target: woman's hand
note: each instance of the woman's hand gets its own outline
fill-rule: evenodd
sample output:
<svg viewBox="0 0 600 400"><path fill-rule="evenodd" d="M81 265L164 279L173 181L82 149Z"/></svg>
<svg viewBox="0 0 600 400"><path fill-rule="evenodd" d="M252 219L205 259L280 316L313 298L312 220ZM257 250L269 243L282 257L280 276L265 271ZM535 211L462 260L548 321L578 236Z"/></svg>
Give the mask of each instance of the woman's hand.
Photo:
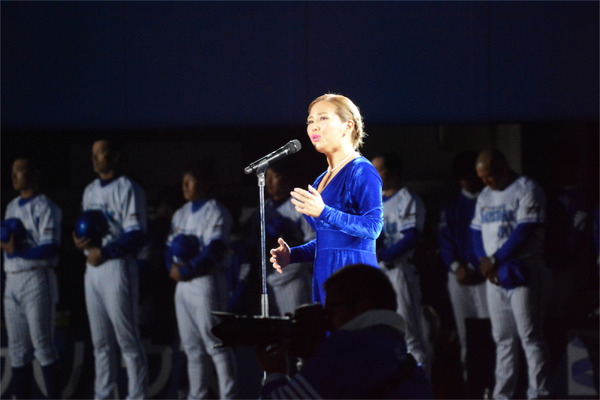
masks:
<svg viewBox="0 0 600 400"><path fill-rule="evenodd" d="M290 262L290 249L286 242L281 238L278 239L279 247L271 250L270 251L271 256L270 261L275 269L281 274L284 267L285 268Z"/></svg>
<svg viewBox="0 0 600 400"><path fill-rule="evenodd" d="M300 188L296 188L291 193L292 198L291 201L295 206L296 210L300 213L311 217L318 218L322 212L325 206L320 193L310 185L308 187L309 191Z"/></svg>

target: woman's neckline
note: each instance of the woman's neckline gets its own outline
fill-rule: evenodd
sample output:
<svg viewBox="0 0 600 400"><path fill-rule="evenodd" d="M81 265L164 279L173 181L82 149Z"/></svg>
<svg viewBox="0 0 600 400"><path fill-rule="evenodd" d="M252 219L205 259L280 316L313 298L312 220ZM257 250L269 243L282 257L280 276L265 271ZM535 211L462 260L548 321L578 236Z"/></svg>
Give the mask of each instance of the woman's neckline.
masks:
<svg viewBox="0 0 600 400"><path fill-rule="evenodd" d="M319 190L319 188L318 188L316 189L320 192L318 193L323 193L324 191L338 174L340 172L347 166L351 164L354 161L362 156L358 151L354 153L358 155L353 159L352 159L343 165L342 166L343 162L341 163L332 170L328 169L324 173L319 183L318 187L320 187L325 177L328 173L332 172L336 169L341 165L341 167L334 175L329 177L328 181L324 183L323 187Z"/></svg>

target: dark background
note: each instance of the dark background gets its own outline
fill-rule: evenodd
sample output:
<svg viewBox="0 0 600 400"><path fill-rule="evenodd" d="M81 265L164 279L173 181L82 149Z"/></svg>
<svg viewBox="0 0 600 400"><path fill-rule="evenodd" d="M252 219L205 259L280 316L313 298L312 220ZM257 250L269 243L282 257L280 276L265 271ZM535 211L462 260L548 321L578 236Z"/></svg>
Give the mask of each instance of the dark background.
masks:
<svg viewBox="0 0 600 400"><path fill-rule="evenodd" d="M185 162L209 156L218 170L216 194L239 220L258 205L256 177L243 175L243 166L297 137L305 148L288 159L297 163L298 184L307 185L327 166L323 156L313 150L304 130L308 103L325 92L343 93L357 103L364 117L368 136L362 153L369 158L382 151L397 151L405 161L405 184L424 199L428 210L423 254L436 254L436 229L441 202L456 188L449 165L457 151L495 146L504 151L514 169L538 180L551 195L556 171L565 161L565 149L572 148L577 167L574 180L585 184L595 204L598 198L599 48L599 2L192 2L1 2L1 210L15 194L8 175L13 158L23 151L36 153L44 162L44 191L64 209L64 235L59 309L71 311L71 324L85 327L87 323L82 304L82 261L74 252L69 238L85 186L94 178L90 160L92 140L104 136L118 137L124 144L124 170L146 188L151 215L165 192L180 200L180 168ZM445 301L438 282L424 286L424 301L434 305ZM424 258L424 269L433 264L432 256Z"/></svg>
<svg viewBox="0 0 600 400"><path fill-rule="evenodd" d="M38 151L46 161L46 182L68 209L77 208L82 189L94 177L89 160L91 142L100 136L117 135L125 144L125 170L146 188L151 202L166 185L178 186L180 165L191 159L211 155L217 168L218 194L234 208L256 205L255 180L242 174L243 166L297 137L305 147L296 157L302 185L309 183L326 167L323 157L312 150L304 129L308 103L325 92L341 93L353 99L361 109L369 135L362 153L369 158L384 150L396 150L405 161L405 179L414 190L435 191L452 177L449 165L456 151L497 146L506 152L514 168L542 181L549 181L548 169L552 148L567 140L578 150L588 181L597 177L599 97L598 2L539 2L1 2L2 170L7 171L16 152ZM13 194L5 172L2 178L2 206Z"/></svg>
<svg viewBox="0 0 600 400"><path fill-rule="evenodd" d="M568 119L598 120L598 2L536 2L27 2L2 2L2 124L4 129L134 129L302 125L308 102L328 90L342 93L359 103L369 125L383 125L520 122Z"/></svg>

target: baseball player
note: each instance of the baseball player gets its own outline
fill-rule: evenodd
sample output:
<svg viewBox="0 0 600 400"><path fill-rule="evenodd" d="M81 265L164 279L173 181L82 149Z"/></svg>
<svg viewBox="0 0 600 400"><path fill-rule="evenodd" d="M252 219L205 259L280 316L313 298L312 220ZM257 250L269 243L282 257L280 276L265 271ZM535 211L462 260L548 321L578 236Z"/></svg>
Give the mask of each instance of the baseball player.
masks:
<svg viewBox="0 0 600 400"><path fill-rule="evenodd" d="M386 153L373 158L372 163L379 173L383 182L383 209L384 225L383 229L384 245L377 253L380 268L388 275L397 293L398 313L404 318L406 325L406 342L409 351L422 366L426 372L430 374L430 349L425 337L422 323L421 298L420 284L416 268L412 261L412 257L420 236L423 230L425 218L425 208L421 199L401 185L402 163L396 154Z"/></svg>
<svg viewBox="0 0 600 400"><path fill-rule="evenodd" d="M480 271L487 280L487 299L492 328L492 335L496 345L496 358L494 398L501 399L513 397L518 376L518 355L519 337L527 360L528 370L528 399L549 396L546 368L546 351L540 326L539 309L539 287L542 268L543 225L545 218L545 195L537 183L524 176L519 176L510 169L502 153L494 149L481 152L476 161L476 172L486 186L478 197L472 225L474 250L480 259Z"/></svg>
<svg viewBox="0 0 600 400"><path fill-rule="evenodd" d="M278 246L277 240L280 236L291 246L299 245L314 239L314 232L306 220L301 214L297 212L295 207L291 202L290 192L293 188L290 164L282 161L269 167L265 173L265 186L266 192L269 197L265 203L265 226L267 241L267 249ZM288 313L294 313L297 308L303 304L312 303L312 265L308 263L294 263L285 268L284 273L280 274L275 272L272 268L267 269L270 273L267 278L269 286L272 290L279 315L284 315ZM260 238L260 232L258 226L258 212L254 221L257 225L253 231L253 236L255 240Z"/></svg>
<svg viewBox="0 0 600 400"><path fill-rule="evenodd" d="M93 143L92 152L93 169L100 176L85 188L82 203L82 210L97 210L103 213L108 224L108 232L97 245L90 237L79 237L73 232L74 244L86 254L86 269L84 277L85 295L95 359L95 376L94 395L97 400L111 397L116 389L119 360L118 342L128 375L128 399L144 397L148 382L148 371L146 358L139 334L137 309L139 290L139 279L136 255L146 242L146 197L142 188L126 176L119 174L117 169L121 154L114 141L99 140Z"/></svg>
<svg viewBox="0 0 600 400"><path fill-rule="evenodd" d="M12 167L12 187L21 194L8 204L2 226L2 239L0 246L4 252L4 264L6 275L4 298L4 306L10 361L12 372L12 390L17 399L27 398L32 376L32 363L34 356L41 366L48 398L60 398L58 367L58 354L54 345L55 313L58 300L58 288L57 279L54 269L58 262L61 232L62 212L49 198L39 192L40 171L32 157L21 157L14 161Z"/></svg>
<svg viewBox="0 0 600 400"><path fill-rule="evenodd" d="M236 366L232 348L216 346L222 342L210 331L218 321L211 311L226 311L228 292L227 282L224 268L227 264L227 247L232 226L232 219L228 211L215 200L206 197L213 178L208 165L201 163L184 169L182 184L183 197L188 201L174 213L166 245L166 266L170 276L177 283L175 291L175 308L179 333L184 350L187 356L189 387L188 399L197 399L209 397L210 377L213 365L217 375L219 392L216 398L228 399L236 396ZM180 245L187 242L189 247Z"/></svg>
<svg viewBox="0 0 600 400"><path fill-rule="evenodd" d="M477 197L482 187L482 181L476 176L475 167L477 152L465 152L457 155L454 160L453 165L454 172L459 181L461 191L446 203L443 208L440 221L439 232L440 251L441 257L448 271L448 278L447 285L451 302L460 344L462 370L465 383L467 378L466 361L467 347L465 318L489 318L487 303L485 280L479 270L479 262L473 250L470 226L474 214Z"/></svg>

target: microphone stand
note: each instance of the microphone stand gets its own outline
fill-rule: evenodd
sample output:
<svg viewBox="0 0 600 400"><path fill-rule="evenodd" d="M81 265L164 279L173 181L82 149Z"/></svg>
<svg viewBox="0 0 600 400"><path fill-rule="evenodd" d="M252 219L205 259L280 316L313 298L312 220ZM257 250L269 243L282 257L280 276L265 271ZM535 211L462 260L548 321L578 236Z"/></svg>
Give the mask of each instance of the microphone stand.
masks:
<svg viewBox="0 0 600 400"><path fill-rule="evenodd" d="M262 277L261 292L261 317L266 318L269 316L269 305L267 287L266 251L265 219L265 201L264 197L265 179L265 172L268 167L268 162L263 162L256 168L256 173L258 181L259 193L260 224L261 242L261 273ZM267 373L265 370L263 376L263 380L267 378Z"/></svg>
<svg viewBox="0 0 600 400"><path fill-rule="evenodd" d="M269 317L269 307L267 287L266 250L265 218L265 201L264 197L265 179L265 172L268 167L268 162L263 162L256 168L256 173L258 181L259 193L260 224L261 244L261 256L262 266L261 270L262 276L261 307L262 317Z"/></svg>

